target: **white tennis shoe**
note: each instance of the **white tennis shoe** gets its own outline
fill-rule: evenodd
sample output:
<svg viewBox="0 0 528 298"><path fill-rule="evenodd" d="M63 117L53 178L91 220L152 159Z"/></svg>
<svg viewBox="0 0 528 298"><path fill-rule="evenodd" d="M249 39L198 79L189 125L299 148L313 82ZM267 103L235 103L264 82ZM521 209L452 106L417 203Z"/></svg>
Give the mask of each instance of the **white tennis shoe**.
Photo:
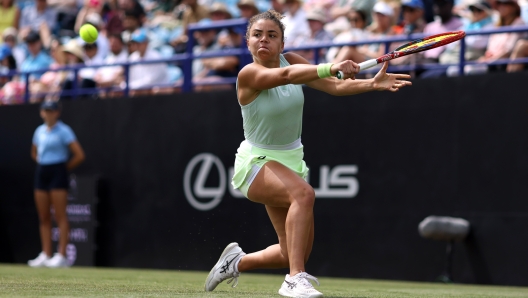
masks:
<svg viewBox="0 0 528 298"><path fill-rule="evenodd" d="M288 273L281 287L278 292L281 295L287 297L306 298L310 298L323 297L323 294L315 289L311 283L310 280L315 282L318 286L319 284L318 279L305 272L301 272L292 277Z"/></svg>
<svg viewBox="0 0 528 298"><path fill-rule="evenodd" d="M224 250L215 266L211 270L206 280L204 287L205 291L212 291L222 282L227 279L230 279L227 284L233 282L232 287L234 288L238 283L238 279L240 272L235 268L241 258L246 255L238 245L238 243L230 243Z"/></svg>
<svg viewBox="0 0 528 298"><path fill-rule="evenodd" d="M50 259L44 262L44 265L49 268L63 268L70 267L70 266L67 259L61 254L59 253L55 253L53 257Z"/></svg>
<svg viewBox="0 0 528 298"><path fill-rule="evenodd" d="M50 258L43 252L41 252L35 259L31 260L28 261L28 265L31 267L43 267L45 266L45 262L49 260Z"/></svg>

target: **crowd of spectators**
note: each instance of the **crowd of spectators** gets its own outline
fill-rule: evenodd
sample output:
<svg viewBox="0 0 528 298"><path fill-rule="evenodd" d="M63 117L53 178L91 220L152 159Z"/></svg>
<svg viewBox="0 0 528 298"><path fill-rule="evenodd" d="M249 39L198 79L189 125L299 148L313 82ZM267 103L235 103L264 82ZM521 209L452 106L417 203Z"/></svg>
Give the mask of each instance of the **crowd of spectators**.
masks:
<svg viewBox="0 0 528 298"><path fill-rule="evenodd" d="M194 23L206 24L236 18L250 18L263 10L274 9L284 14L286 48L296 52L315 63L314 50L294 50L297 46L377 40L390 36L416 33L433 34L457 30L475 30L528 24L528 0L257 0L0 0L0 31L2 39L0 46L1 75L0 80L0 104L22 103L26 90L30 90L30 102L46 100L66 100L72 98L76 88L99 91L84 96L112 97L121 95L127 86L132 95L178 92L182 77L181 62L137 64L130 65L128 83L126 87L123 67L114 65L118 63L168 59L176 54L185 52L189 38L188 27ZM528 57L528 41L525 33L503 33L491 35L467 36L465 58L470 61L491 62L499 59ZM241 66L237 56L193 60L193 81L197 86L195 90L230 89L235 86L231 83L216 83L223 78L235 78ZM243 46L244 31L236 27L220 30L194 31L195 45L193 49L194 54ZM358 62L379 56L386 51L385 44L335 47L319 50L319 62L337 62L348 58ZM448 46L394 60L393 64L455 64L460 54L459 42ZM493 71L522 71L526 64L513 62L503 66L466 65L465 72L469 74ZM85 43L78 36L79 27L87 23L99 28L99 37L94 44ZM456 76L459 72L455 66L439 69L423 69L413 75L425 77ZM103 64L107 66L82 68L76 73L66 66L90 66ZM16 71L33 72L30 76L16 75ZM393 49L402 44L394 43L388 49Z"/></svg>

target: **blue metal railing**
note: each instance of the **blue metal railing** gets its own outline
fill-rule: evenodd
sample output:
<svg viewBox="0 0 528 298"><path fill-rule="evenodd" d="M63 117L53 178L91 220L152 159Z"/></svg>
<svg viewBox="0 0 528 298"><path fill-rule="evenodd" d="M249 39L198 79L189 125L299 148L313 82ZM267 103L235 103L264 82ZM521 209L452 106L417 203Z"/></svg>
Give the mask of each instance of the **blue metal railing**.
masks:
<svg viewBox="0 0 528 298"><path fill-rule="evenodd" d="M5 74L1 74L0 77L21 76L28 82L31 74L42 73L49 71L72 71L74 75L72 90L62 90L60 95L67 95L75 98L80 95L97 93L101 90L118 90L123 92L125 97L130 95L129 72L132 65L143 64L172 63L182 62L183 82L168 85L175 88L181 87L183 92L192 92L194 85L235 83L236 78L229 78L213 83L193 83L192 76L192 64L194 59L228 56L238 56L241 68L252 61L251 55L247 48L244 35L239 48L235 48L213 51L197 54L192 53L195 43L193 35L195 31L232 28L244 33L248 22L244 19L220 21L205 25L191 24L188 29L189 39L185 53L174 55L170 58L154 60L118 63L110 65L106 64L92 65L72 65L59 68L27 72L11 71ZM81 89L77 88L78 73L81 68L96 68L110 66L124 66L124 88L99 88ZM389 37L377 40L369 40L339 43L322 43L291 48L286 48L285 51L300 50L314 50L314 63L320 63L319 50L332 47L353 46L372 44L385 44L385 52L389 52L390 44L404 42L425 37L425 34L412 34ZM481 63L474 61L466 61L464 55L466 46L464 37L460 42L461 46L459 64L431 64L392 66L388 67L390 71L410 71L418 69L444 69L454 65L459 67L459 75L464 75L464 65L474 64L497 65L512 63L511 59L501 59L488 63ZM528 33L528 26L514 26L475 31L467 31L465 36L480 35L488 35L500 33ZM30 96L29 83L25 85L24 102L28 103ZM528 63L528 58L515 59L515 63ZM158 84L151 86L146 86L140 89L145 89L163 85ZM377 70L369 70L373 73Z"/></svg>

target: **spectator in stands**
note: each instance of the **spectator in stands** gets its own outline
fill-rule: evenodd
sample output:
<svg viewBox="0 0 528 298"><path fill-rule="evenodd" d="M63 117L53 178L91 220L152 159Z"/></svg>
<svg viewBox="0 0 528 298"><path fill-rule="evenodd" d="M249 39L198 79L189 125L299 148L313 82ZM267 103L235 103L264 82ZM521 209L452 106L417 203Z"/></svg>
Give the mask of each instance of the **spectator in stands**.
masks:
<svg viewBox="0 0 528 298"><path fill-rule="evenodd" d="M42 99L50 101L57 101L63 84L66 79L68 71L54 71L54 69L60 68L66 66L66 58L62 47L57 39L51 41L50 52L52 59L53 57L53 62L50 66L50 70L44 73L39 80L33 81L30 87L31 94L35 101L41 101ZM49 93L46 95L41 95L41 93Z"/></svg>
<svg viewBox="0 0 528 298"><path fill-rule="evenodd" d="M491 5L485 0L472 0L467 3L467 9L469 13L462 14L468 17L463 19L464 26L460 29L467 31L475 31L485 29L490 29L494 27L492 16L492 12ZM479 59L485 54L487 47L489 35L472 35L465 37L465 60L472 61ZM460 43L456 42L446 46L446 50L440 55L439 59L441 64L455 64L459 62L460 58ZM450 66L447 70L446 74L449 76L456 76L459 72L459 66ZM465 70L466 74L470 74L473 68L473 65L466 65Z"/></svg>
<svg viewBox="0 0 528 298"><path fill-rule="evenodd" d="M152 15L154 18L154 16L163 15L171 15L177 5L177 1L167 0L157 0L159 1L155 1L148 3L151 4L147 7L146 5L144 8L147 13Z"/></svg>
<svg viewBox="0 0 528 298"><path fill-rule="evenodd" d="M392 0L354 0L352 4L351 8L355 10L360 10L365 12L367 17L367 24L371 24L373 20L372 15L373 17L373 11L374 7L377 2L384 2L390 6L393 10L392 15L393 13L393 19L392 17L391 22L393 25L396 21L394 17L395 15L394 7L390 4L388 3Z"/></svg>
<svg viewBox="0 0 528 298"><path fill-rule="evenodd" d="M136 29L141 27L146 21L146 15L143 6L136 0L110 0L107 5L103 5L102 10L99 14L104 15L106 25L105 30L109 33L121 33L124 29L126 32L123 36L125 42L128 42L131 33ZM134 18L134 22L139 24L133 29L127 29L124 23L129 22L128 18Z"/></svg>
<svg viewBox="0 0 528 298"><path fill-rule="evenodd" d="M271 9L272 9L278 12L283 13L285 9L284 8L283 1L281 0L271 0Z"/></svg>
<svg viewBox="0 0 528 298"><path fill-rule="evenodd" d="M528 40L523 39L519 39L521 40L518 40L510 56L510 59L513 60L528 57ZM508 64L507 69L508 72L518 72L524 70L527 64L526 62L524 63L512 63Z"/></svg>
<svg viewBox="0 0 528 298"><path fill-rule="evenodd" d="M118 0L118 6L124 10L127 11L131 11L140 18L140 21L142 24L146 22L146 14L144 9L140 2L137 0Z"/></svg>
<svg viewBox="0 0 528 298"><path fill-rule="evenodd" d="M4 44L5 45L0 45L0 74L5 75L9 73L11 71L13 71L17 69L16 61L12 54L11 48L8 46ZM8 82L12 79L12 76L3 76L1 77L0 78L0 88L2 87Z"/></svg>
<svg viewBox="0 0 528 298"><path fill-rule="evenodd" d="M150 2L150 5L145 5L145 9L150 17L148 19L148 27L153 28L156 35L160 35L163 37L156 37L159 39L169 39L169 41L181 34L180 30L181 24L180 20L176 19L173 13L177 6L176 1L166 0L160 0L155 2Z"/></svg>
<svg viewBox="0 0 528 298"><path fill-rule="evenodd" d="M26 57L21 66L21 71L25 72L29 72L48 69L52 62L53 62L51 58L43 49L43 47L39 33L35 31L31 31L25 36L25 41L28 49L29 55ZM30 81L41 77L42 73L32 73L30 76ZM23 76L21 80L25 82L25 76Z"/></svg>
<svg viewBox="0 0 528 298"><path fill-rule="evenodd" d="M216 2L211 5L209 12L209 18L213 21L218 21L231 19L232 17L231 13L228 10L225 4L221 2Z"/></svg>
<svg viewBox="0 0 528 298"><path fill-rule="evenodd" d="M398 25L393 26L394 33L398 35L406 35L418 33L422 33L426 25L426 22L424 18L424 11L425 7L422 0L403 0L401 3L401 9L403 18ZM390 61L391 65L401 65L418 64L422 60L420 55L409 55ZM392 43L388 51L394 50L405 43Z"/></svg>
<svg viewBox="0 0 528 298"><path fill-rule="evenodd" d="M393 18L393 10L391 6L385 2L376 2L376 4L373 9L373 16L374 22L366 29L369 39L379 39L388 36L393 35L393 26L392 22ZM347 60L358 61L363 61L381 56L385 51L383 44L369 44L371 45L358 46L360 47L348 46L342 47L334 60L335 63Z"/></svg>
<svg viewBox="0 0 528 298"><path fill-rule="evenodd" d="M83 24L87 23L87 20L86 20L89 15L98 15L101 17L101 15L103 7L103 1L97 0L85 0L84 6L82 7L76 16L74 28L75 33L78 33L80 29ZM102 25L102 27L104 27L102 23L97 25ZM92 16L92 20L94 17Z"/></svg>
<svg viewBox="0 0 528 298"><path fill-rule="evenodd" d="M241 0L237 3L237 7L238 7L240 12L240 16L248 20L255 15L259 13L259 10L254 1L255 0Z"/></svg>
<svg viewBox="0 0 528 298"><path fill-rule="evenodd" d="M324 10L316 8L307 12L307 18L310 29L310 35L304 39L299 39L296 46L300 46L315 45L323 43L331 43L333 39L333 35L324 29L324 25L326 21L326 15ZM294 51L298 54L302 56L313 64L315 63L314 56L314 50L304 50L300 51ZM326 62L326 49L319 49L319 61L316 63L321 63Z"/></svg>
<svg viewBox="0 0 528 298"><path fill-rule="evenodd" d="M210 12L210 18L205 20L210 24L209 20L213 22L227 20L232 18L232 16L225 5L221 2L216 2L211 5ZM237 35L242 38L241 34L237 34L237 32L231 28L225 28L227 29L217 30L218 34L217 41L221 46L226 47L232 47L232 44L234 36L230 35Z"/></svg>
<svg viewBox="0 0 528 298"><path fill-rule="evenodd" d="M340 33L333 39L333 43L342 43L358 41L362 41L368 38L368 36L365 30L367 24L366 21L366 16L364 12L360 10L351 9L347 15L347 19L350 24L349 29ZM338 52L342 48L338 47L333 47L328 50L326 57L326 61L334 61Z"/></svg>
<svg viewBox="0 0 528 298"><path fill-rule="evenodd" d="M85 24L90 24L97 28L99 32L98 37L96 41L97 47L97 56L101 61L105 59L109 52L109 42L106 34L106 30L104 30L104 24L100 14L96 13L91 13L86 16L85 20ZM79 36L78 40L82 45L82 40Z"/></svg>
<svg viewBox="0 0 528 298"><path fill-rule="evenodd" d="M336 5L338 1L336 0L304 0L303 3L303 10L307 12L313 11L313 10L317 9L322 11L324 16L324 21L325 25L328 21L332 20L331 16L331 12L332 7Z"/></svg>
<svg viewBox="0 0 528 298"><path fill-rule="evenodd" d="M85 55L83 51L82 47L78 40L72 39L62 47L62 50L65 54L66 65L77 68L84 65ZM82 87L82 80L79 74L75 78L75 73L72 71L68 71L65 79L62 85L62 89L63 91L60 96L60 100L69 100L74 98L72 91L74 88L74 84L78 87Z"/></svg>
<svg viewBox="0 0 528 298"><path fill-rule="evenodd" d="M188 39L188 28L189 24L197 23L201 20L209 17L209 10L205 7L199 4L198 5L198 0L184 0L181 2L185 4L185 9L182 18L183 34L174 39L170 42L173 47L175 47L177 52L181 52L185 49L183 46L187 43Z"/></svg>
<svg viewBox="0 0 528 298"><path fill-rule="evenodd" d="M105 30L107 34L120 33L124 30L123 27L122 21L124 17L124 9L120 8L117 3L117 0L109 0L103 8L102 16L105 22Z"/></svg>
<svg viewBox="0 0 528 298"><path fill-rule="evenodd" d="M82 42L81 44L84 51L84 63L86 66L95 65L100 65L104 64L104 59L98 55L98 47L97 43L88 43ZM96 83L94 79L97 69L95 68L82 68L79 72L79 76L81 80L81 88L96 88Z"/></svg>
<svg viewBox="0 0 528 298"><path fill-rule="evenodd" d="M492 62L499 59L506 58L510 56L517 42L523 35L520 33L501 33L497 34L492 34L489 38L486 54L478 60L481 62ZM498 27L507 26L520 26L525 24L520 16L520 7L516 0L497 0L496 3L500 18L499 19ZM498 68L496 67L491 67L492 71ZM504 67L497 67L500 69L504 69Z"/></svg>
<svg viewBox="0 0 528 298"><path fill-rule="evenodd" d="M403 0L401 3L402 17L403 15L401 22L394 27L394 34L404 34L406 35L416 33L422 33L426 25L424 17L424 5L422 0Z"/></svg>
<svg viewBox="0 0 528 298"><path fill-rule="evenodd" d="M213 22L221 21L231 19L232 17L231 13L228 10L225 4L221 2L214 2L211 6L209 12L210 20ZM228 38L229 30L227 29L223 29L218 31L218 38L219 40L223 39Z"/></svg>
<svg viewBox="0 0 528 298"><path fill-rule="evenodd" d="M284 32L285 42L284 48L286 48L295 46L301 40L309 37L310 29L306 18L306 14L302 7L302 0L280 0L280 1L284 7L284 17L282 21L286 28Z"/></svg>
<svg viewBox="0 0 528 298"><path fill-rule="evenodd" d="M26 86L26 84L30 84L35 81L39 80L43 73L39 71L47 70L53 61L44 51L42 45L40 38L39 33L35 31L31 31L26 35L25 42L29 53L22 63L20 70L23 72L34 72L29 75L29 81L28 83L26 75L22 75L22 76L5 84L2 89L2 95L4 103L21 103L24 97ZM39 98L29 98L32 102Z"/></svg>
<svg viewBox="0 0 528 298"><path fill-rule="evenodd" d="M75 35L74 29L76 17L78 11L77 0L47 0L48 6L55 10L57 14L57 29L56 34L59 36L65 36L74 37Z"/></svg>
<svg viewBox="0 0 528 298"><path fill-rule="evenodd" d="M434 21L426 25L424 29L424 34L428 35L432 35L446 32L459 30L463 25L462 21L456 16L454 16L452 12L454 4L453 0L434 0L433 5L434 12L436 17ZM445 50L445 47L439 47L424 52L423 57L425 58L425 62L431 62L438 63L440 54Z"/></svg>
<svg viewBox="0 0 528 298"><path fill-rule="evenodd" d="M141 28L142 28L143 23L141 21L141 16L135 12L131 10L128 10L124 12L124 18L122 23L123 27L122 37L123 37L124 42L128 43L130 41L130 37L132 33Z"/></svg>
<svg viewBox="0 0 528 298"><path fill-rule="evenodd" d="M335 5L332 6L329 11L330 21L325 25L325 29L330 32L336 36L343 32L345 32L351 28L349 20L347 16L350 10L357 10L353 5L354 0L338 0Z"/></svg>
<svg viewBox="0 0 528 298"><path fill-rule="evenodd" d="M20 16L20 11L18 7L14 2L14 0L1 0L0 3L0 32L4 32L5 29L11 27L18 28L19 24Z"/></svg>
<svg viewBox="0 0 528 298"><path fill-rule="evenodd" d="M105 59L104 63L110 66L98 68L94 79L98 87L103 88L107 88L116 87L120 85L123 81L123 66L111 66L112 65L126 62L128 59L128 53L124 45L122 38L120 34L112 34L109 36L110 46L110 52ZM108 92L104 91L100 93L103 97L116 95L119 94L114 91Z"/></svg>
<svg viewBox="0 0 528 298"><path fill-rule="evenodd" d="M168 68L166 63L156 63L154 64L137 64L130 67L129 74L129 87L131 91L129 95L133 96L151 94L152 88L155 84L168 84ZM130 62L154 60L161 59L161 55L148 47L149 42L146 30L144 29L137 29L131 36L130 40L132 52L129 57Z"/></svg>
<svg viewBox="0 0 528 298"><path fill-rule="evenodd" d="M49 47L51 40L51 35L53 30L56 26L57 18L57 14L55 10L47 5L47 0L37 0L35 5L25 7L22 11L19 26L19 30L20 38L23 39L27 36L30 31L36 31L40 33L40 36L45 47Z"/></svg>
<svg viewBox="0 0 528 298"><path fill-rule="evenodd" d="M193 81L197 83L200 82L214 82L224 77L237 77L239 60L236 56L228 56L226 57L220 57L201 59L195 59L193 62ZM217 41L217 31L213 29L208 30L204 30L196 31L194 35L197 44L193 49L193 54L199 54L211 51L215 51L227 48L230 46L221 46ZM226 85L204 86L198 86L194 89L197 91L204 91L214 89L231 89L233 85L230 84ZM205 19L198 23L205 25L212 23L210 19Z"/></svg>
<svg viewBox="0 0 528 298"><path fill-rule="evenodd" d="M26 56L26 50L23 46L18 43L18 30L13 27L9 27L4 30L2 34L3 42L11 48L12 54L14 57L16 61L17 66L19 69Z"/></svg>

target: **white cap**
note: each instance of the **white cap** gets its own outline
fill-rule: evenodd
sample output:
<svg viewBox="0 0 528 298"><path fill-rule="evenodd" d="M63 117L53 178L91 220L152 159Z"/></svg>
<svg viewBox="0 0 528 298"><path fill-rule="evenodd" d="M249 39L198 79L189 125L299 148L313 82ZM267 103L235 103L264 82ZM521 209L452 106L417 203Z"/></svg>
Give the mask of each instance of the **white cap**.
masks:
<svg viewBox="0 0 528 298"><path fill-rule="evenodd" d="M381 13L382 14L388 16L393 16L394 12L392 7L388 4L387 3L382 1L378 1L374 6L373 8L373 12Z"/></svg>

